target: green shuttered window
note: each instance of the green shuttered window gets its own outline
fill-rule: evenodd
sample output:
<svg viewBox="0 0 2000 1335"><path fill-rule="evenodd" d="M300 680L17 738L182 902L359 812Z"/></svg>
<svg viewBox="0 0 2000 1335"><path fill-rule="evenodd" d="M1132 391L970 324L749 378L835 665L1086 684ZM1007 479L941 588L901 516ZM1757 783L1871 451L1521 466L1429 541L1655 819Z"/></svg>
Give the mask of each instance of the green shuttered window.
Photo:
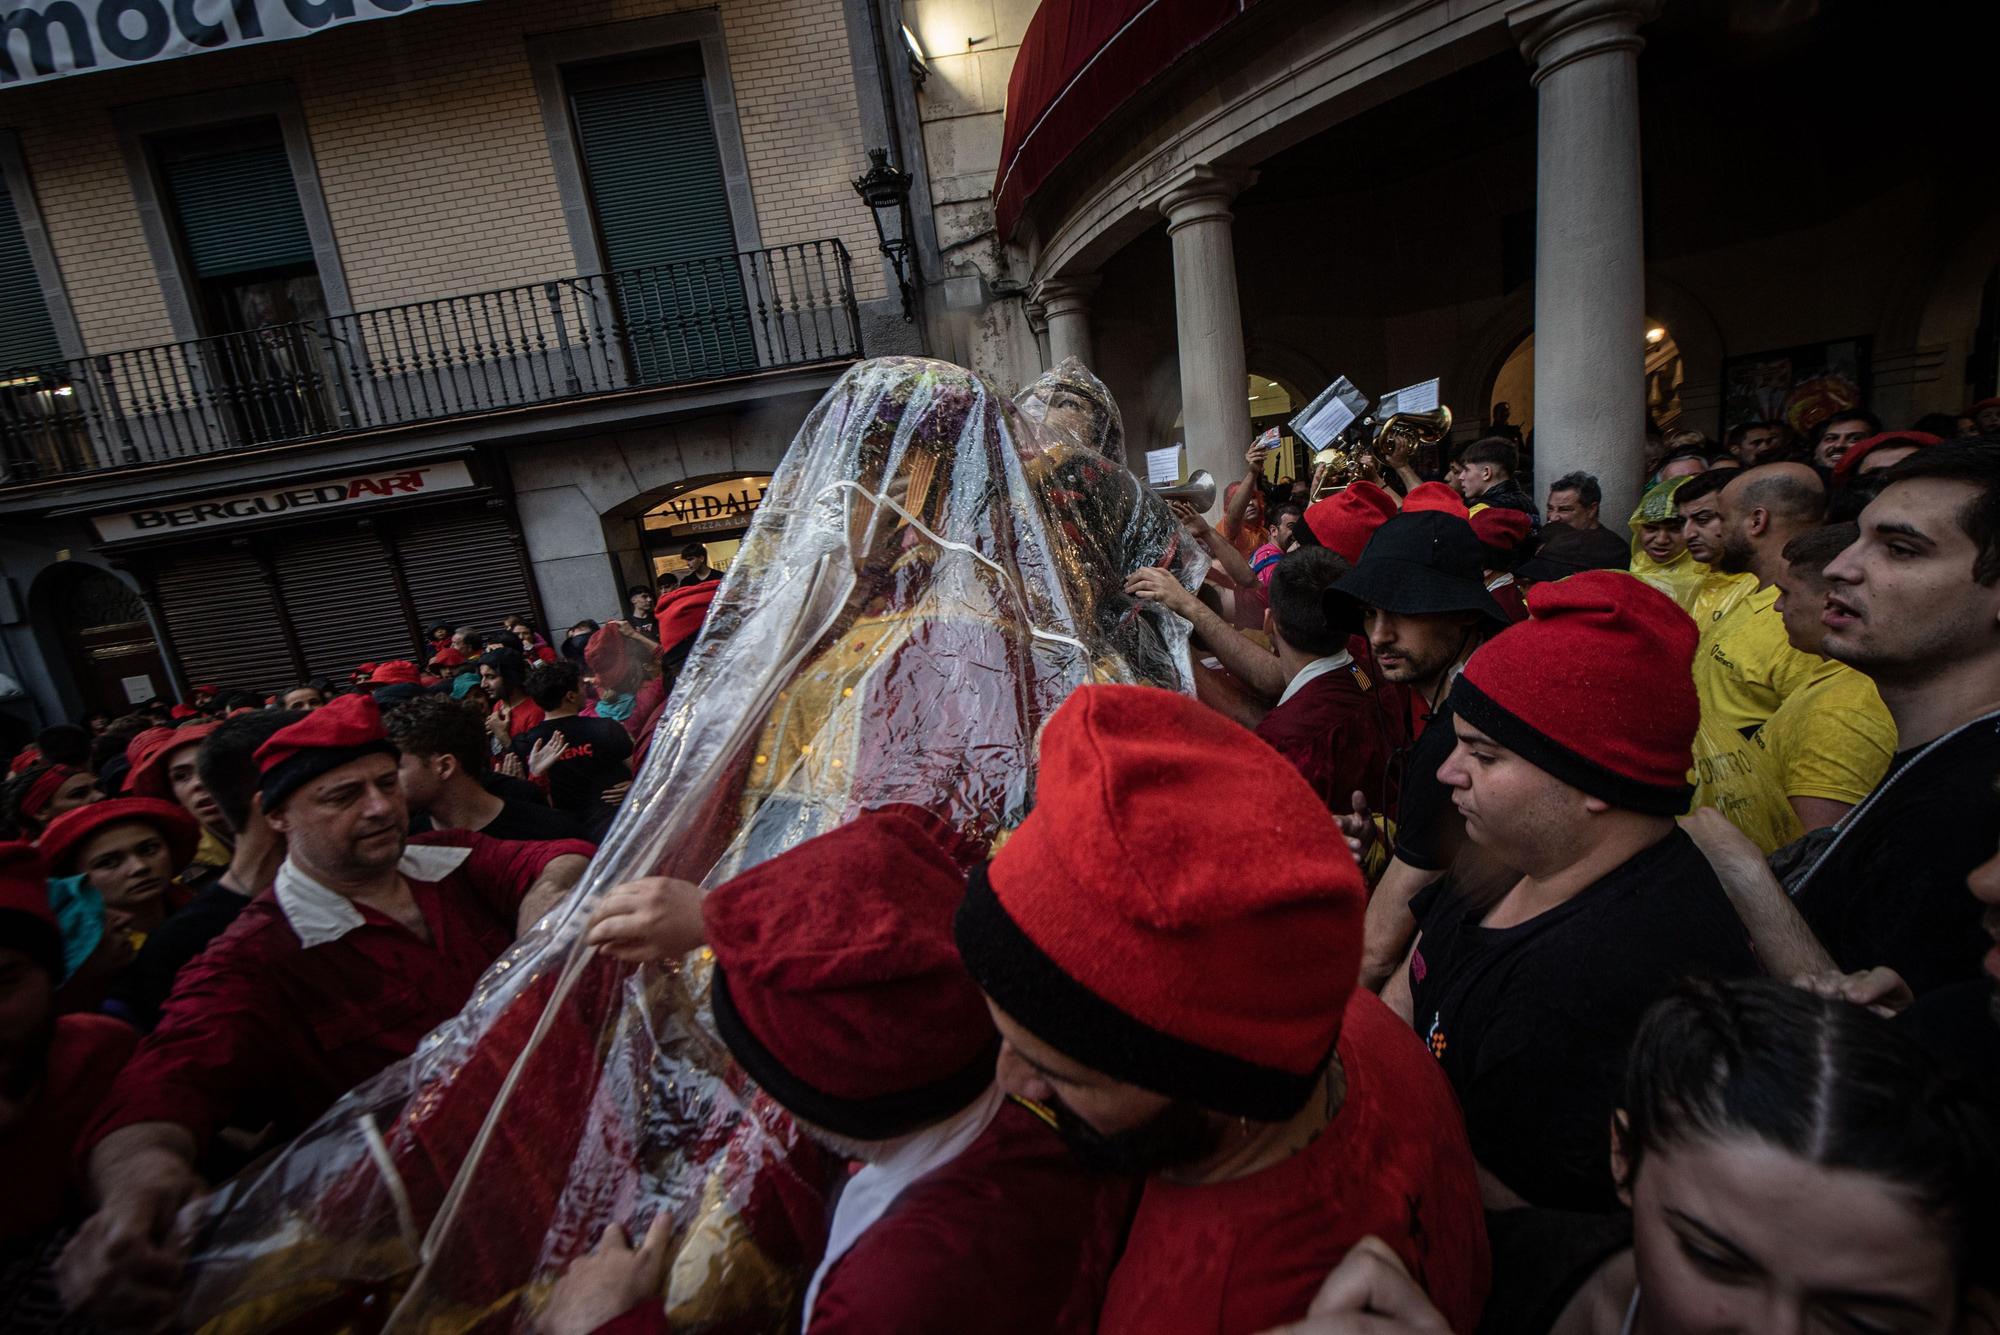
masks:
<svg viewBox="0 0 2000 1335"><path fill-rule="evenodd" d="M730 208L698 54L688 48L574 70L567 75L573 120L601 245L630 337L639 378L650 381L692 378L751 368L757 364Z"/></svg>
<svg viewBox="0 0 2000 1335"><path fill-rule="evenodd" d="M285 148L274 123L245 136L252 142L219 143L211 132L176 140L160 152L160 166L167 197L178 222L190 269L198 279L313 264L314 254Z"/></svg>
<svg viewBox="0 0 2000 1335"><path fill-rule="evenodd" d="M22 227L19 211L5 183L0 181L0 370L10 370L60 360L61 351Z"/></svg>

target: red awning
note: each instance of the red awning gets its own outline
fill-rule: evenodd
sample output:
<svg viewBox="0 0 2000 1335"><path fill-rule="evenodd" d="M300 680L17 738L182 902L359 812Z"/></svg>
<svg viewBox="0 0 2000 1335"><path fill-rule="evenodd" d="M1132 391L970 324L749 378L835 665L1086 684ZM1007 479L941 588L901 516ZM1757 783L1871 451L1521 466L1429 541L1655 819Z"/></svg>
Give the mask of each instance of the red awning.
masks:
<svg viewBox="0 0 2000 1335"><path fill-rule="evenodd" d="M1027 202L1057 168L1125 102L1235 18L1256 0L1044 0L1028 27L1010 78L1001 161L995 188L997 226L1002 238L1010 237Z"/></svg>

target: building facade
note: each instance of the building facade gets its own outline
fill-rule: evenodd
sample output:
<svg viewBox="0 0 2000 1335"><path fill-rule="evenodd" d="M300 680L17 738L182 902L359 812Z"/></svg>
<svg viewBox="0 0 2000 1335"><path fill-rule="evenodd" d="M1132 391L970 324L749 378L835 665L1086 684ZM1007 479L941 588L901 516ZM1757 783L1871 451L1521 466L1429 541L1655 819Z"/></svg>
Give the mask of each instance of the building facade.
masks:
<svg viewBox="0 0 2000 1335"><path fill-rule="evenodd" d="M665 0L484 0L354 13L355 5L238 4L208 44L146 40L156 6L83 5L74 27L52 5L0 19L0 672L19 687L3 710L19 729L208 684L260 690L420 651L424 629L526 614L545 630L620 614L628 586L649 586L697 539L721 566L807 409L855 358L924 348L924 326L906 321L875 219L851 186L874 147L908 160L897 99L910 106L912 68L893 3L738 0L702 7ZM299 40L242 40L303 15Z"/></svg>

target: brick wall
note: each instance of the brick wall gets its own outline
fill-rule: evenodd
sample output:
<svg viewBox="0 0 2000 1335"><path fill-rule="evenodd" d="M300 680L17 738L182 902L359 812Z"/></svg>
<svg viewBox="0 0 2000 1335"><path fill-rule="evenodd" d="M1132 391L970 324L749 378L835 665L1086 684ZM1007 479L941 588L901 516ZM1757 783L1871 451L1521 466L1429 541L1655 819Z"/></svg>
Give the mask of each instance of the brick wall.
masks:
<svg viewBox="0 0 2000 1335"><path fill-rule="evenodd" d="M205 90L287 79L298 92L352 300L358 309L493 288L576 273L527 56L525 37L702 7L677 0L488 0L347 27L303 40L198 56L140 69L78 76L46 86L0 92L0 125L17 130L85 344L95 352L173 339L112 126L112 107ZM720 9L760 232L765 246L837 235L857 257L873 255L873 221L847 184L866 165L857 102L850 61L839 0L725 0ZM859 261L854 267L858 300L883 296L880 265Z"/></svg>

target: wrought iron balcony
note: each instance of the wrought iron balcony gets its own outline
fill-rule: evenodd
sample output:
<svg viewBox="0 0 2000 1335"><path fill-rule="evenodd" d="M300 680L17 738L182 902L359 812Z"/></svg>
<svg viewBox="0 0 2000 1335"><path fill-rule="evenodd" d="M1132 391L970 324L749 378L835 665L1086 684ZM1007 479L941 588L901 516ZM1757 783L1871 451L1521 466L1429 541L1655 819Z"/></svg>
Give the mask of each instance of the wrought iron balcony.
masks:
<svg viewBox="0 0 2000 1335"><path fill-rule="evenodd" d="M849 256L839 240L827 239L697 260L429 300L0 372L0 485L95 473L258 446L339 436L625 391L856 358L862 353Z"/></svg>

